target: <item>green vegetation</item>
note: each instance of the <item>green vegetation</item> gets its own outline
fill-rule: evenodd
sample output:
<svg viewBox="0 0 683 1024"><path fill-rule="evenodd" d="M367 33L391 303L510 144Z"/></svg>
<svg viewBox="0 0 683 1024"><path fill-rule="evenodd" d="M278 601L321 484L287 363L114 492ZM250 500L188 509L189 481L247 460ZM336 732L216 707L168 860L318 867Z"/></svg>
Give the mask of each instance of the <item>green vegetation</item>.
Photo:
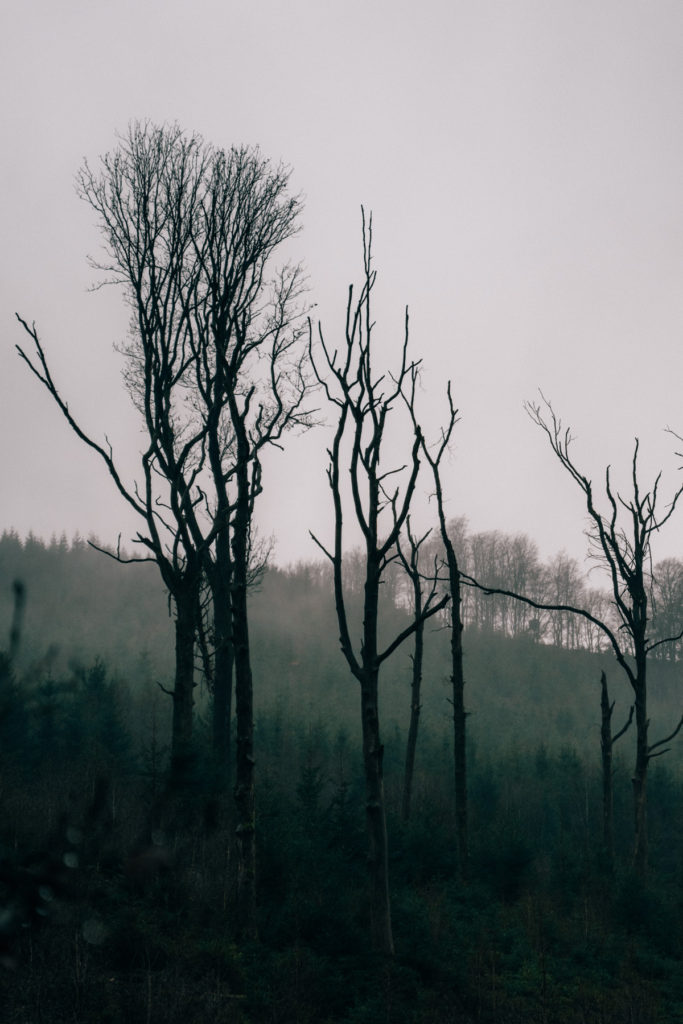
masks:
<svg viewBox="0 0 683 1024"><path fill-rule="evenodd" d="M28 599L20 655L3 676L0 717L0 1005L7 1024L54 1022L337 1022L541 1024L665 1024L683 1020L683 809L682 742L653 764L649 780L650 870L646 884L632 877L631 734L619 741L615 754L615 872L607 872L601 850L600 670L608 671L618 724L628 715L629 694L611 669L610 655L541 644L527 628L515 636L467 625L464 636L469 725L470 873L459 880L455 847L447 630L427 631L422 716L410 823L401 820L402 773L410 705L410 666L406 651L389 661L383 684L385 768L396 957L390 962L371 953L368 935L362 764L357 723L359 694L339 651L328 571L317 565L268 571L252 602L258 784L259 942L236 945L230 915L234 860L232 802L217 785L211 757L210 695L198 686L197 766L187 794L165 788L171 700L162 691L173 671L173 626L153 566L121 566L81 544L25 542L9 534L0 538L0 624L12 620L12 579L23 579ZM662 734L680 716L679 662L652 662L652 727ZM383 628L394 631L407 616L398 588ZM349 614L357 614L360 595L349 588Z"/></svg>

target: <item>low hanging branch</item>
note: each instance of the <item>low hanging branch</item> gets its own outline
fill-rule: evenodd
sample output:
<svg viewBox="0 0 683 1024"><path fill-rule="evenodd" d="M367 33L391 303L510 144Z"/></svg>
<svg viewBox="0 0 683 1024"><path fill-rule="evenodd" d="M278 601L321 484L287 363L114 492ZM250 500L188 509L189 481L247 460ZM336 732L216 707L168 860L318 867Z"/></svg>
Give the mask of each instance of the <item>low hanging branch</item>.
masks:
<svg viewBox="0 0 683 1024"><path fill-rule="evenodd" d="M667 737L648 746L648 760L658 757L667 752L670 748L667 747L661 751L657 749L672 741L676 737L683 727L683 714L675 728Z"/></svg>
<svg viewBox="0 0 683 1024"><path fill-rule="evenodd" d="M79 439L99 454L106 466L119 492L126 502L141 516L146 516L147 510L136 494L124 485L114 461L111 446L108 442L106 448L92 439L80 426L71 413L68 405L62 398L54 382L46 360L45 354L34 323L30 324L16 312L16 318L33 342L35 350L35 358L30 357L20 345L16 345L17 353L53 398L71 428Z"/></svg>

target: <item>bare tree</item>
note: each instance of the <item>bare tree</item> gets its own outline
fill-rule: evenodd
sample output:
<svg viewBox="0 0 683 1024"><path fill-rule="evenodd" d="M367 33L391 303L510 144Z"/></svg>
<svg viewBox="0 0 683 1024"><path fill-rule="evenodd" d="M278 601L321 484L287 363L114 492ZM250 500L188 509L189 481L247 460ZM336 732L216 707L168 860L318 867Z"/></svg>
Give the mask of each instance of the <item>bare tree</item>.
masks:
<svg viewBox="0 0 683 1024"><path fill-rule="evenodd" d="M248 589L259 564L253 549L253 513L262 486L261 453L266 446L279 444L286 429L311 421L300 407L306 391L303 290L302 270L298 264L270 271L273 252L298 230L301 201L289 194L289 169L273 166L256 150L242 147L224 151L195 142L199 155L196 179L178 184L195 195L188 231L189 258L185 263L162 268L178 285L178 306L186 364L180 383L189 399L189 421L201 441L200 473L189 482L194 488L185 511L198 564L208 583L212 606L214 749L226 765L230 750L232 678L234 668L237 733L235 788L238 879L236 918L238 930L246 936L255 932L255 839L253 693L248 621ZM86 194L100 198L90 174L86 180ZM135 371L139 333L129 351ZM172 225L175 211L169 203L164 211ZM106 203L100 200L96 208L107 213ZM166 249L173 254L174 234ZM141 128L143 143L151 131ZM144 218L146 206L134 210ZM132 372L133 386L140 381Z"/></svg>
<svg viewBox="0 0 683 1024"><path fill-rule="evenodd" d="M498 531L485 531L469 536L467 547L468 573L474 578L488 580L492 586L502 587L500 548L502 538ZM496 599L490 601L475 593L472 603L472 625L483 631L493 631L497 621L497 612L500 602Z"/></svg>
<svg viewBox="0 0 683 1024"><path fill-rule="evenodd" d="M235 790L238 852L237 921L244 935L255 932L255 812L253 722L253 690L248 619L248 590L259 562L253 555L253 512L262 484L261 456L266 446L279 446L286 430L311 424L311 413L302 407L307 387L303 280L300 265L286 266L267 279L272 253L298 229L301 200L288 194L290 172L284 167L274 168L255 151L240 149L227 154L216 150L209 155L208 190L200 210L197 247L202 271L196 301L187 314L191 321L195 391L206 435L213 499L206 507L215 526L215 548L205 548L206 570L213 596L216 655L214 689L215 737L227 747L231 705L229 675L234 662L237 735Z"/></svg>
<svg viewBox="0 0 683 1024"><path fill-rule="evenodd" d="M354 288L349 286L345 338L341 353L327 344L320 326L318 332L324 370L315 362L311 328L311 352L315 373L328 399L337 409L337 423L329 455L328 477L334 508L334 541L330 550L313 538L332 564L335 600L342 651L352 673L360 685L371 896L372 937L375 948L389 955L394 951L389 888L388 851L383 775L383 746L381 741L378 685L381 665L418 628L417 618L382 648L378 628L381 579L395 552L396 541L407 518L417 482L422 435L414 420L410 459L407 466L390 469L379 468L389 419L413 370L407 361L408 337L408 312L399 368L395 376L376 375L373 364L371 298L377 272L372 268L372 218L367 221L363 210L364 276L358 299L354 301ZM342 469L347 462L354 513L364 539L364 592L362 638L358 656L352 644L344 593ZM448 596L425 603L420 622L437 612L449 600ZM384 533L383 514L393 510L393 515ZM403 485L395 484L396 476L405 470ZM350 452L343 443L349 438Z"/></svg>
<svg viewBox="0 0 683 1024"><path fill-rule="evenodd" d="M657 638L665 638L675 632L677 626L683 619L683 564L679 559L669 558L657 563L654 568L653 593L652 592L653 628ZM657 649L657 655L675 661L680 655L681 644L679 642L666 645Z"/></svg>
<svg viewBox="0 0 683 1024"><path fill-rule="evenodd" d="M663 527L673 514L683 490L683 485L676 490L665 511L660 515L657 510L661 472L648 491L643 492L638 477L639 442L636 438L631 467L631 495L626 499L613 489L609 465L605 474L605 491L607 511L603 512L596 506L592 481L577 469L570 452L572 439L569 429L563 428L550 403L542 396L544 408L536 403L527 403L526 408L533 422L543 430L557 459L583 493L590 524L590 537L594 554L608 573L611 583L612 605L617 624L613 626L586 608L558 602L540 602L523 595L483 585L481 580L470 578L469 583L489 593L506 594L537 608L582 616L603 632L634 693L636 732L636 756L632 781L634 802L634 840L633 863L637 874L644 877L647 867L647 804L646 789L648 766L652 759L666 752L666 746L683 727L683 716L669 736L654 743L648 741L649 722L647 706L647 657L663 644L675 642L683 636L683 628L671 636L655 639L650 635L651 550L652 535Z"/></svg>
<svg viewBox="0 0 683 1024"><path fill-rule="evenodd" d="M585 607L585 580L578 561L568 556L564 550L554 556L547 564L543 582L543 600L553 604L560 604ZM557 612L552 616L550 624L552 641L555 646L573 650L578 644L578 627L575 614ZM510 587L518 592L529 592L524 588Z"/></svg>
<svg viewBox="0 0 683 1024"><path fill-rule="evenodd" d="M431 470L434 485L440 534L444 550L450 602L451 700L453 720L454 752L454 781L457 848L461 875L466 873L468 854L467 767L466 740L466 724L467 714L464 701L465 684L462 641L463 627L461 612L461 573L455 546L448 528L441 475L442 460L448 451L453 432L458 419L457 410L453 405L450 381L447 386L448 418L433 452L420 432L421 450ZM412 381L409 408L414 418L414 400L417 371L414 366L411 371ZM419 429L414 419L415 429Z"/></svg>
<svg viewBox="0 0 683 1024"><path fill-rule="evenodd" d="M262 484L261 455L267 445L279 445L286 430L311 421L301 407L306 388L306 329L302 271L298 264L271 271L273 251L297 231L301 201L289 194L289 169L273 166L254 148L215 149L174 127L133 124L117 149L104 157L96 173L86 163L78 178L80 193L99 215L108 261L96 264L108 282L123 285L132 311L131 333L124 350L126 386L145 423L149 443L142 457L142 482L128 485L121 478L108 443L98 444L81 429L53 382L35 329L21 321L35 343L37 359L19 352L52 395L77 435L101 456L123 497L143 519L146 529L135 538L158 564L176 607L176 679L174 687L174 762L179 774L191 744L195 632L199 634L214 693L214 736L220 757L228 754L233 665L236 689L237 747L235 789L239 877L237 922L245 934L255 929L253 694L249 646L247 591L253 576L253 512ZM201 616L203 580L207 582L213 608L210 627Z"/></svg>
<svg viewBox="0 0 683 1024"><path fill-rule="evenodd" d="M148 553L134 558L121 557L119 546L114 556L121 561L156 561L175 606L176 660L173 698L172 778L179 782L188 769L191 751L194 677L194 642L196 614L202 570L200 549L204 541L197 519L197 484L203 469L206 449L204 427L192 418L185 382L192 354L188 345L187 296L193 296L197 281L193 234L203 172L201 139L184 137L178 128L155 129L148 125L133 125L117 149L103 157L101 172L95 175L86 163L77 177L79 194L97 212L105 241L106 261L92 264L105 274L104 282L123 286L131 311L130 341L123 349L126 362L123 380L144 423L147 437L141 460L141 479L126 483L107 439L98 443L81 427L53 379L35 326L17 317L34 344L31 356L18 345L18 352L51 395L75 434L101 457L122 497L144 522L134 541Z"/></svg>

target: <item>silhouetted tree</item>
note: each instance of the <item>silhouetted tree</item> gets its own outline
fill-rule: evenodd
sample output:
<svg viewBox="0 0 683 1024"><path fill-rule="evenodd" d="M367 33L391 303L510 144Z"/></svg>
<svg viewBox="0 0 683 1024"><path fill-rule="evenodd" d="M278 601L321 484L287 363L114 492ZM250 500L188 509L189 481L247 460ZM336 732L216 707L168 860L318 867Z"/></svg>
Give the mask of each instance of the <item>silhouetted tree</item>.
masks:
<svg viewBox="0 0 683 1024"><path fill-rule="evenodd" d="M380 469L387 422L413 369L407 362L408 334L407 310L400 364L395 376L376 375L373 365L371 298L377 272L372 268L372 218L367 222L363 211L364 278L358 299L354 303L354 288L350 285L347 305L345 339L341 351L328 347L321 326L318 331L325 371L314 362L314 371L328 399L337 408L337 423L329 455L328 477L334 508L334 541L330 550L313 537L333 565L335 603L342 651L352 673L360 685L371 896L372 937L375 948L389 955L394 951L389 888L388 850L383 775L383 746L381 741L378 684L381 665L416 629L419 622L436 613L449 598L426 603L420 620L415 619L382 649L378 634L380 588L384 572L395 556L396 541L408 515L417 482L422 434L415 422L406 482L388 494L389 480L402 469ZM364 538L364 592L362 638L358 656L351 640L344 593L342 467L348 466L354 514ZM393 517L383 534L383 514L393 510ZM348 453L343 445L348 436L351 445Z"/></svg>
<svg viewBox="0 0 683 1024"><path fill-rule="evenodd" d="M272 252L297 231L301 201L289 194L289 170L283 167L273 168L258 152L242 148L228 152L211 151L208 157L207 185L195 232L202 270L196 294L186 313L191 323L194 388L206 434L207 460L214 502L207 504L215 530L215 546L204 545L205 569L213 597L215 660L214 685L214 738L219 756L228 751L231 710L230 674L234 663L237 736L235 787L238 851L238 923L245 935L255 931L255 823L253 725L253 690L248 621L248 588L260 570L258 552L254 558L253 512L262 487L262 450L279 443L287 429L310 424L310 414L301 407L307 388L305 330L302 271L299 265L286 266L267 279Z"/></svg>
<svg viewBox="0 0 683 1024"><path fill-rule="evenodd" d="M142 459L143 483L124 484L108 444L100 445L82 431L52 381L35 328L21 321L34 341L37 360L19 352L53 396L75 433L102 456L122 496L144 520L146 530L135 538L158 564L176 607L176 681L172 692L174 709L173 764L179 777L191 743L195 634L200 625L201 583L206 579L212 600L214 735L219 754L227 756L233 663L236 683L237 750L236 785L240 920L248 933L255 927L254 888L253 703L247 608L254 503L261 490L261 457L265 445L279 444L286 429L309 421L300 408L306 386L301 267L288 265L269 276L272 252L296 231L302 202L288 193L289 170L271 166L257 151L243 147L225 151L207 146L199 136L186 137L179 128L134 124L118 148L104 157L97 175L86 163L79 176L80 193L99 215L110 261L100 266L110 282L124 285L134 316L129 342L124 348L126 385L147 429L148 445Z"/></svg>
<svg viewBox="0 0 683 1024"><path fill-rule="evenodd" d="M613 490L609 465L605 475L605 491L608 511L602 512L596 507L592 481L578 470L570 453L572 438L569 429L565 429L547 400L543 397L545 412L538 403L527 403L526 408L533 422L543 430L557 459L583 493L591 526L590 538L596 555L611 579L612 603L617 623L615 627L585 608L559 602L539 602L524 595L486 585L480 580L469 577L469 583L488 593L508 595L537 608L582 616L603 632L608 639L617 662L624 672L634 693L636 732L636 756L633 776L634 818L635 835L633 861L636 872L644 877L647 867L647 774L650 760L666 752L666 746L683 727L683 716L668 737L651 744L648 737L649 721L647 707L647 656L663 644L674 642L683 637L683 628L671 636L654 640L650 634L651 538L672 516L683 490L683 485L677 489L666 511L658 518L657 509L661 472L657 476L651 489L643 493L638 478L638 460L639 442L636 438L631 468L632 495L627 499Z"/></svg>
<svg viewBox="0 0 683 1024"><path fill-rule="evenodd" d="M108 442L100 445L80 427L52 379L36 330L21 321L33 340L36 358L32 361L22 349L18 351L51 394L75 433L102 457L122 497L143 520L144 527L134 540L149 552L144 558L123 557L118 546L112 557L128 562L155 560L175 606L175 677L172 691L173 713L171 777L176 784L185 780L191 760L194 676L194 649L204 549L211 540L201 520L201 482L206 456L206 427L195 414L188 383L193 352L189 343L191 331L188 310L196 295L202 271L196 248L196 223L206 190L207 153L199 136L186 137L179 128L134 123L116 149L103 156L96 172L85 162L77 177L79 194L96 212L104 239L106 258L92 265L105 274L105 282L123 287L132 312L129 339L122 349L125 360L124 380L132 401L143 420L147 438L141 461L142 481L124 482Z"/></svg>
<svg viewBox="0 0 683 1024"><path fill-rule="evenodd" d="M457 420L457 411L453 405L450 382L447 387L448 413L447 422L433 453L420 433L421 450L432 472L441 540L445 553L445 561L450 601L450 659L454 748L454 776L456 835L460 870L463 875L466 871L468 847L466 717L464 698L465 683L463 661L461 602L461 573L454 543L448 528L441 475L441 463L448 449ZM411 371L412 383L409 405L416 431L420 431L414 417L414 398L417 372L414 366Z"/></svg>

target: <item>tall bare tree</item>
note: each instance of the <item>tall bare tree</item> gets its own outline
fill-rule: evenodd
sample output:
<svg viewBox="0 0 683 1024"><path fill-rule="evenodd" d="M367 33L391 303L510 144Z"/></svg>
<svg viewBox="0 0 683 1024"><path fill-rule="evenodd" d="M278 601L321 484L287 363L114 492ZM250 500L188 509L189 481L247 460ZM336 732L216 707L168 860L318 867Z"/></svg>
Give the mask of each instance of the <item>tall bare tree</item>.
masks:
<svg viewBox="0 0 683 1024"><path fill-rule="evenodd" d="M337 412L337 423L329 455L328 478L334 509L334 541L330 549L313 537L333 566L335 600L342 652L360 687L371 897L371 923L374 948L388 955L394 952L389 885L388 854L379 705L379 675L381 666L422 621L439 611L449 596L425 602L421 619L416 619L383 647L379 635L380 589L384 572L395 556L395 544L407 518L417 482L422 434L415 422L408 465L391 469L380 468L388 424L413 369L408 363L408 311L399 367L394 376L377 375L373 362L373 327L371 300L377 274L372 265L372 218L367 221L363 210L363 281L357 301L351 285L348 294L345 336L341 350L330 348L319 325L318 334L321 353L316 364L311 336L311 350L316 376ZM354 516L364 538L364 590L362 636L359 655L353 647L344 594L342 469L348 466ZM402 486L394 481L405 470Z"/></svg>
<svg viewBox="0 0 683 1024"><path fill-rule="evenodd" d="M626 498L613 489L609 465L605 473L606 510L602 511L597 507L592 481L577 468L571 453L572 436L569 429L564 428L549 402L542 395L543 405L528 402L526 408L532 420L545 434L553 452L562 466L583 493L590 526L589 534L594 554L607 572L611 583L612 608L617 622L614 626L583 607L557 602L540 602L510 591L486 586L483 581L469 578L469 582L488 593L512 596L536 608L579 615L590 622L606 636L619 666L625 674L634 694L636 733L636 755L632 781L634 805L634 833L633 866L639 875L644 876L647 869L647 777L650 760L666 752L666 746L683 727L683 716L669 736L652 743L648 740L649 720L647 706L647 674L648 656L662 645L675 642L683 636L683 629L668 637L656 638L651 637L650 595L652 586L651 549L652 536L669 521L683 492L683 486L678 487L663 513L658 512L660 472L649 490L643 491L638 474L639 443L636 438L631 466L631 494Z"/></svg>
<svg viewBox="0 0 683 1024"><path fill-rule="evenodd" d="M430 450L424 437L420 434L421 450L431 470L433 480L440 534L445 554L445 563L450 601L451 700L453 721L454 748L454 781L457 849L460 873L464 875L467 869L468 843L466 722L467 716L464 699L465 683L463 660L461 600L461 572L453 538L449 532L441 474L442 462L447 453L458 417L453 401L450 382L447 386L448 414L447 422L434 449ZM417 371L413 366L411 373L412 377L411 396L409 407L414 417L414 399Z"/></svg>
<svg viewBox="0 0 683 1024"><path fill-rule="evenodd" d="M255 148L214 149L197 136L185 136L178 127L136 123L95 172L86 163L78 176L80 194L98 214L108 259L95 265L105 273L105 282L123 286L132 311L130 338L123 348L127 389L144 420L148 441L142 460L142 482L125 483L108 444L97 443L81 429L54 384L35 328L21 321L34 341L35 357L18 350L58 404L75 433L101 456L125 501L142 517L146 528L135 537L158 565L176 607L176 676L174 688L174 773L180 775L191 745L195 634L199 627L204 642L209 632L215 649L212 667L216 746L227 756L233 664L235 673L237 733L236 798L239 877L237 919L246 934L255 928L253 697L248 630L247 590L251 579L254 504L262 487L261 456L266 445L279 445L286 429L310 422L301 407L307 385L302 269L297 265L271 270L273 252L297 231L301 200L289 194L289 169L272 166ZM211 630L203 629L200 613L202 580L207 580L214 612Z"/></svg>
<svg viewBox="0 0 683 1024"><path fill-rule="evenodd" d="M227 750L231 706L229 674L234 663L237 736L235 787L238 851L238 921L243 934L255 932L255 816L253 721L253 690L248 619L248 591L260 561L253 557L253 512L262 487L262 453L267 446L279 446L286 431L311 424L311 414L302 406L307 387L306 323L303 302L304 284L300 265L288 265L267 277L273 252L298 230L301 201L289 194L289 170L273 167L256 151L244 149L210 152L207 188L198 221L198 250L201 273L196 300L187 313L192 325L194 388L206 434L212 498L206 505L215 529L215 547L206 549L206 570L213 596L216 654L214 687L215 729L219 750L222 736Z"/></svg>
<svg viewBox="0 0 683 1024"><path fill-rule="evenodd" d="M148 554L124 559L117 548L116 558L127 561L156 561L175 606L176 661L173 691L172 778L179 782L187 769L191 751L196 611L202 572L200 550L203 539L197 523L196 487L205 461L204 427L191 416L185 382L192 354L188 346L187 295L193 295L197 280L193 233L204 168L199 138L185 138L179 129L156 129L136 124L116 150L102 158L102 172L95 176L86 163L78 177L79 194L97 211L104 236L106 259L93 265L105 275L104 282L123 286L131 311L130 340L124 348L125 364L124 381L146 428L146 446L141 456L141 479L126 482L107 440L98 442L82 428L53 379L36 327L17 317L34 344L32 355L17 345L18 352L51 395L76 435L102 458L121 496L144 523L134 539Z"/></svg>

